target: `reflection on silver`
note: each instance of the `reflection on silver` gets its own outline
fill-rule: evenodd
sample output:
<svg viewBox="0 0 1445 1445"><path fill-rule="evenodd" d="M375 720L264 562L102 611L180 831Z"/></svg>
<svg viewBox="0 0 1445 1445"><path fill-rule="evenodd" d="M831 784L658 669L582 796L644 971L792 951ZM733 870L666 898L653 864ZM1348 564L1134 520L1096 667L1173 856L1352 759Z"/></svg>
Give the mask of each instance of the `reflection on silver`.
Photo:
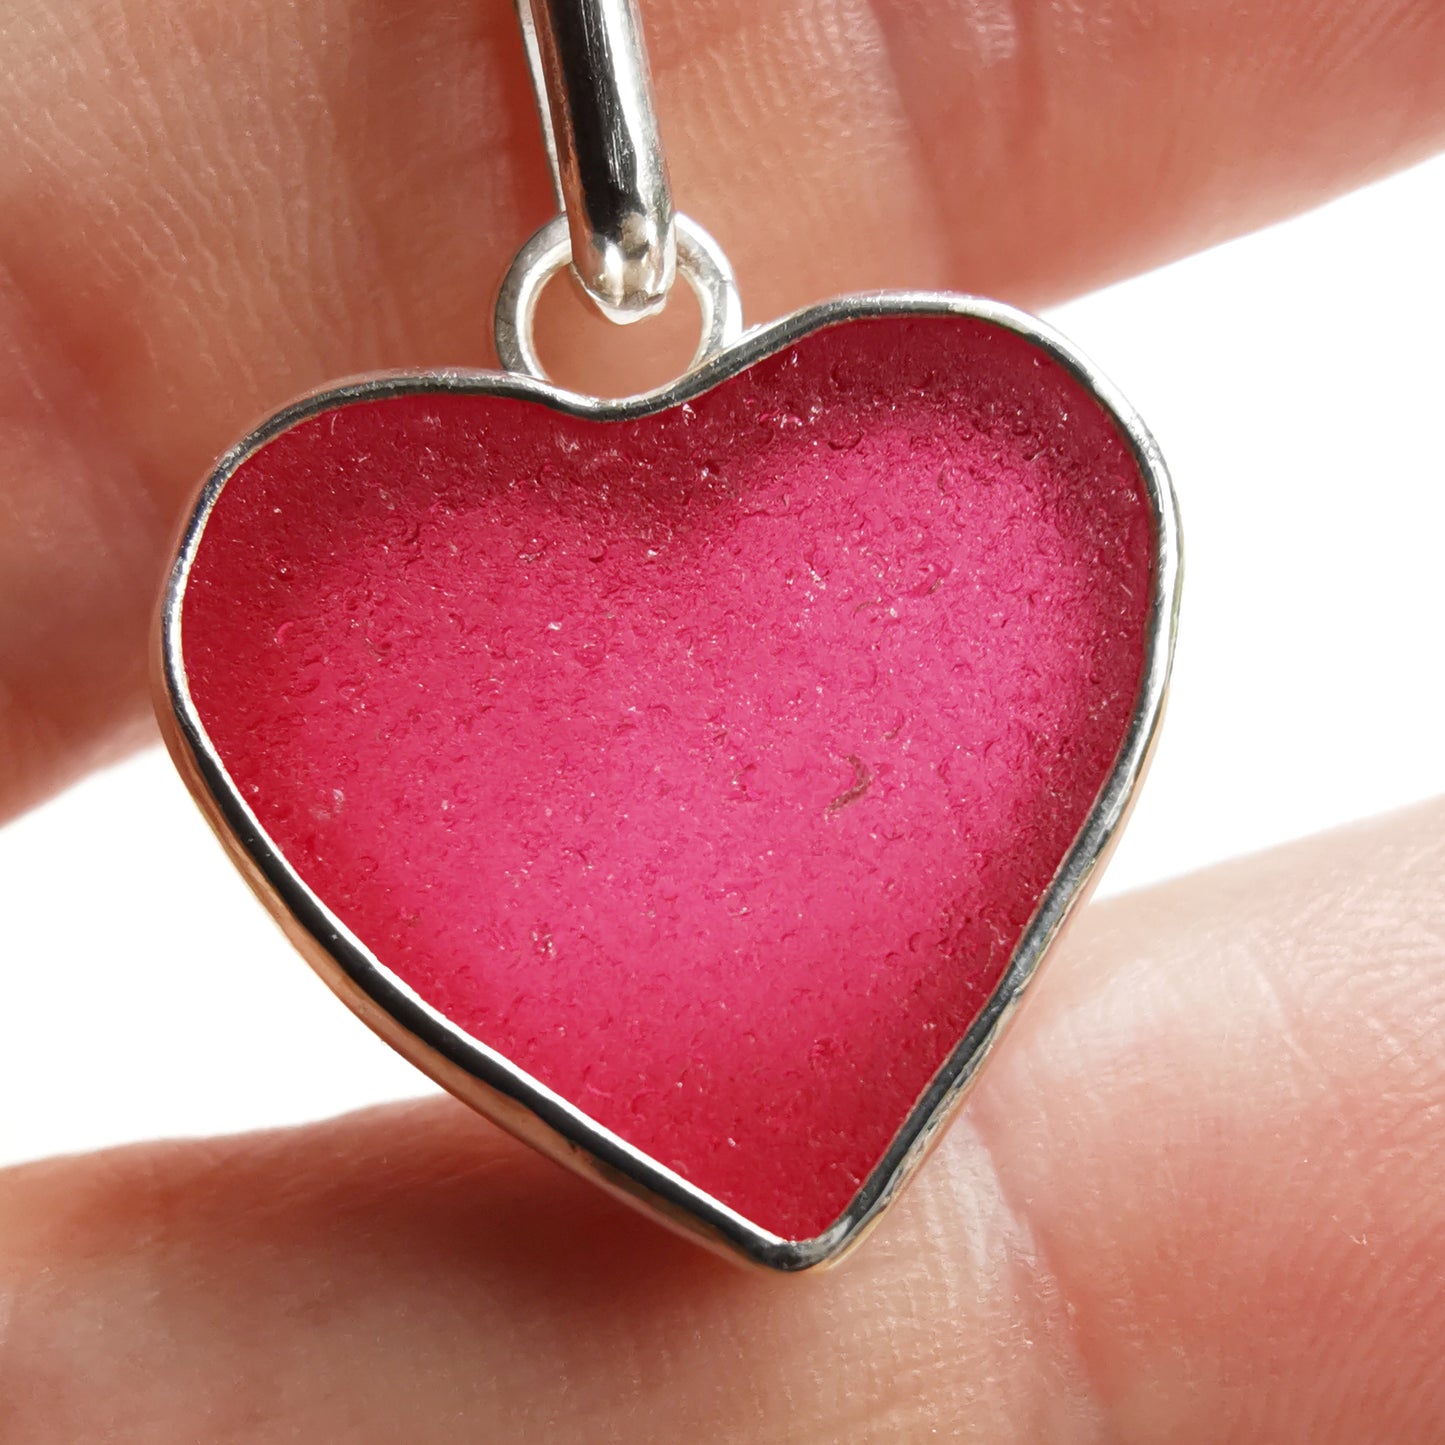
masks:
<svg viewBox="0 0 1445 1445"><path fill-rule="evenodd" d="M1145 770L1160 722L1173 652L1181 575L1180 533L1173 490L1157 445L1131 407L1070 344L1042 322L998 303L946 294L903 292L847 297L815 306L749 332L673 384L644 395L612 402L565 392L525 375L448 371L363 377L305 397L269 420L223 457L201 491L168 582L163 604L157 707L170 751L214 828L250 883L315 968L361 1017L437 1082L527 1142L719 1250L777 1270L797 1271L834 1261L859 1241L918 1164L973 1081L1062 927L1094 882ZM182 611L187 579L211 510L226 482L258 449L297 422L348 403L423 392L499 395L531 400L561 413L604 422L648 415L695 398L715 385L821 328L871 317L943 314L976 318L1018 334L1065 366L1110 411L1137 459L1153 512L1157 543L1145 667L1136 707L1114 766L982 1013L947 1059L845 1212L814 1239L788 1240L767 1232L637 1149L431 1008L368 950L300 879L241 797L206 734L188 691L182 648Z"/></svg>
<svg viewBox="0 0 1445 1445"><path fill-rule="evenodd" d="M673 284L677 259L672 198L654 110L650 72L634 0L516 0L558 204L567 221L572 265L584 288L609 320L626 323L659 311Z"/></svg>

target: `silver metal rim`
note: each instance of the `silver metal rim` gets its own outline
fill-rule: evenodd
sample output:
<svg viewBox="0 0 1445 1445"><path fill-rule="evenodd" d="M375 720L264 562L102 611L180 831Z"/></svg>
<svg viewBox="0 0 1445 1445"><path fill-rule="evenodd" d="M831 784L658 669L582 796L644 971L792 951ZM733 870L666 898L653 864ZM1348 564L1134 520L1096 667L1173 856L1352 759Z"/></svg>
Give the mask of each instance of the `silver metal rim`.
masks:
<svg viewBox="0 0 1445 1445"><path fill-rule="evenodd" d="M549 381L535 347L534 327L536 308L545 284L571 263L571 235L566 215L558 215L539 229L520 249L504 277L495 312L495 346L503 370L543 382ZM697 298L701 316L701 338L688 370L694 370L735 344L743 332L741 299L730 263L715 238L685 214L675 215L678 273L686 278Z"/></svg>
<svg viewBox="0 0 1445 1445"><path fill-rule="evenodd" d="M857 1244L917 1166L972 1084L1061 930L1088 892L1125 819L1158 737L1174 649L1182 571L1181 535L1173 487L1157 445L1137 414L1104 377L1050 326L1000 303L940 293L894 292L839 298L753 330L674 384L643 396L610 402L568 393L526 376L462 371L364 376L304 397L269 419L223 457L201 490L168 581L162 609L157 706L167 744L208 818L253 888L343 1000L431 1077L534 1146L721 1251L776 1270L799 1271L835 1261ZM1157 546L1144 670L1136 706L1113 768L986 1005L910 1112L887 1152L837 1221L813 1239L788 1240L766 1231L637 1149L437 1012L381 963L298 877L232 783L196 712L185 677L181 629L186 582L211 510L228 480L254 453L291 426L338 406L421 392L499 395L531 400L565 414L602 421L636 418L688 401L736 373L825 327L868 318L940 314L977 318L1019 335L1067 367L1111 414L1138 461L1153 513Z"/></svg>

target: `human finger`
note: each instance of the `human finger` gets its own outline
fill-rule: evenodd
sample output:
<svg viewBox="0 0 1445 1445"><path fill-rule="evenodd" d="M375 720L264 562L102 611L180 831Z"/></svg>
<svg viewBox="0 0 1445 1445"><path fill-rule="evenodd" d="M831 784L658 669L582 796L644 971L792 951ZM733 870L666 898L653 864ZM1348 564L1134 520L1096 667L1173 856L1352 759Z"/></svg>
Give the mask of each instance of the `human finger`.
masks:
<svg viewBox="0 0 1445 1445"><path fill-rule="evenodd" d="M41 0L0 10L0 520L0 817L148 735L145 636L166 548L192 485L211 458L262 411L330 377L371 369L489 362L489 305L507 258L551 208L513 9L499 0L273 5L260 0ZM1445 9L1413 0L1296 0L1274 5L1117 0L1086 6L965 0L795 0L720 7L703 0L649 0L646 15L677 196L729 249L754 318L841 290L889 285L962 287L1035 304L1254 225L1426 153L1445 132ZM650 330L625 357L575 310L544 337L544 356L581 383L624 387L658 366ZM682 316L666 342L687 354Z"/></svg>
<svg viewBox="0 0 1445 1445"><path fill-rule="evenodd" d="M515 1441L1007 1441L1344 1442L1433 1439L1445 1414L1445 1197L1445 1058L1435 1044L1445 1023L1445 805L1436 803L1102 905L1084 914L933 1160L862 1249L832 1272L793 1278L744 1273L664 1231L508 1141L448 1099L397 1106L311 1127L216 1141L160 1144L25 1167L0 1176L0 1369L13 1437L40 1444L158 1440Z"/></svg>

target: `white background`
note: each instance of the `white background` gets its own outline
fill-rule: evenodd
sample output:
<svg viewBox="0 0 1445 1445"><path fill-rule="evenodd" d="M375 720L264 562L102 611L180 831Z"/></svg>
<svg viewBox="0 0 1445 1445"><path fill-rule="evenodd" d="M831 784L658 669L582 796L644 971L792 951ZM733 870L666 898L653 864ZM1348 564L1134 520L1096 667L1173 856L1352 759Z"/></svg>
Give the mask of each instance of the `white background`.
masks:
<svg viewBox="0 0 1445 1445"><path fill-rule="evenodd" d="M1441 536L1445 529L1445 372L1435 335L1445 323L1445 157L1313 214L1066 306L1051 316L1121 386L1159 437L1180 491L1186 546L1185 608L1170 713L1149 783L1103 887L1114 892L1444 790ZM154 750L84 784L0 834L0 1163L158 1134L212 1132L310 1118L430 1087L329 997L232 872L162 755Z"/></svg>

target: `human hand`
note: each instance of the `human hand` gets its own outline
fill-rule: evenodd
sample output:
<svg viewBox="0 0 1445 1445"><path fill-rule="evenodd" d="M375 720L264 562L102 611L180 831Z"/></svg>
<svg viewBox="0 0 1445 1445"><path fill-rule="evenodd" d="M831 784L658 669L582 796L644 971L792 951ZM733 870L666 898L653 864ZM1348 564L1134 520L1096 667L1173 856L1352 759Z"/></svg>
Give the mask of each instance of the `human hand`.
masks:
<svg viewBox="0 0 1445 1445"><path fill-rule="evenodd" d="M734 1277L513 1150L447 1103L257 1141L154 1149L12 1172L0 1193L0 1271L16 1301L0 1367L19 1439L453 1438L473 1420L493 1438L912 1438L933 1423L945 1438L1329 1439L1426 1439L1441 1417L1438 1209L1440 1071L1426 1055L1431 1007L1440 1003L1437 818L1428 813L1096 912L1084 921L940 1155L873 1243L835 1277L789 1283ZM374 366L482 361L488 287L548 204L511 14L461 5L368 16L325 2L303 14L194 10L88 4L7 24L13 169L6 191L14 319L4 319L17 436L0 487L22 525L6 529L8 806L123 741L142 711L143 625L184 488L252 413L319 379ZM1075 27L1036 12L1011 61L983 64L984 33L936 15L912 23L894 6L887 58L856 13L807 32L789 7L760 22L701 16L686 46L662 0L648 18L678 190L735 255L758 316L840 289L885 284L962 286L1032 303L1297 204L1439 142L1441 24L1418 7L1372 8L1336 31L1313 12L1197 20L1097 11ZM495 150L460 144L454 115L492 104ZM732 78L732 104L706 109L702 71ZM888 94L888 64L908 76L909 124Z"/></svg>

